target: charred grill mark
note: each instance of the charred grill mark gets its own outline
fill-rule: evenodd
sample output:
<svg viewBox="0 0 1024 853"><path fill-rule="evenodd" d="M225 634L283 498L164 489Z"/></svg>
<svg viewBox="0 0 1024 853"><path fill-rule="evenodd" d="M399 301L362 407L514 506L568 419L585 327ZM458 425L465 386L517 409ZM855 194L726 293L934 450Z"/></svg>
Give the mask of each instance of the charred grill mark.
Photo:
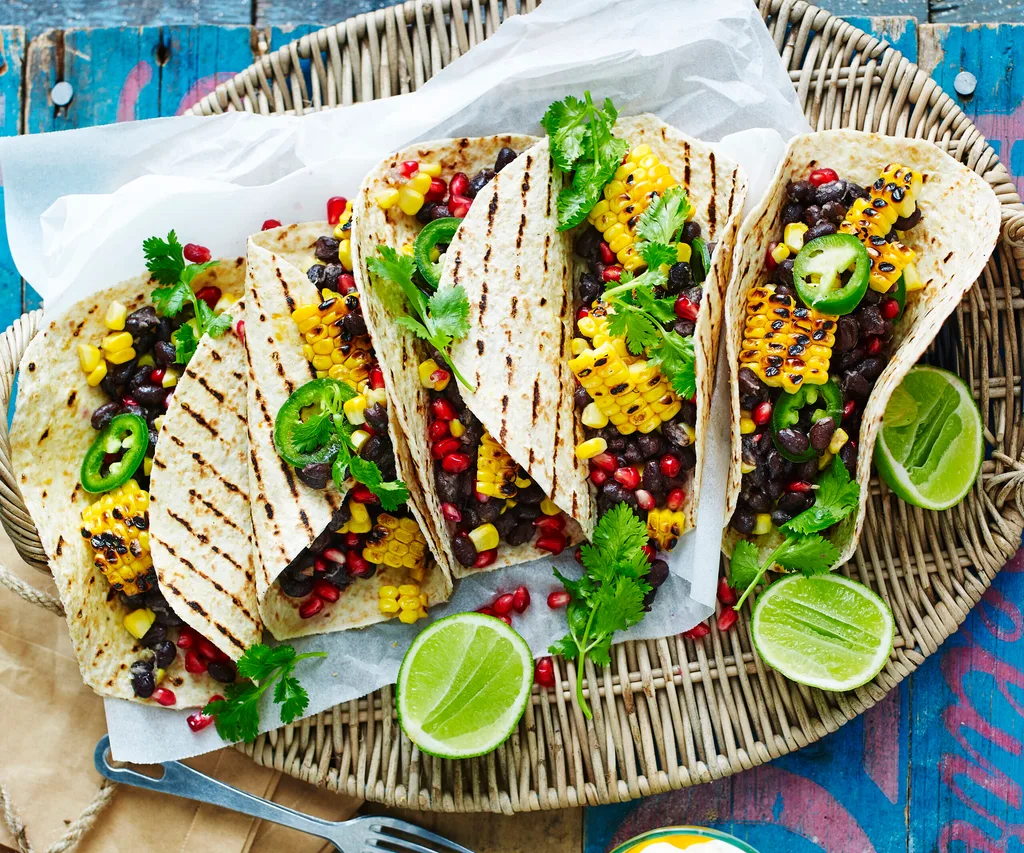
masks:
<svg viewBox="0 0 1024 853"><path fill-rule="evenodd" d="M502 396L501 401L501 408L502 422L499 434L499 443L504 445L507 434L507 423L506 416L508 411L509 397L507 394Z"/></svg>
<svg viewBox="0 0 1024 853"><path fill-rule="evenodd" d="M72 390L67 399L67 406L71 408L74 404L77 397L77 390Z"/></svg>
<svg viewBox="0 0 1024 853"><path fill-rule="evenodd" d="M498 199L496 194L492 195L492 196L488 206L487 219L487 229L486 233L488 237L491 235L498 206Z"/></svg>
<svg viewBox="0 0 1024 853"><path fill-rule="evenodd" d="M539 378L535 378L533 385L532 406L532 420L533 424L536 424L538 419L540 400L540 382Z"/></svg>
<svg viewBox="0 0 1024 853"><path fill-rule="evenodd" d="M282 291L288 306L289 314L294 312L296 306L288 287L281 272L280 267L275 267L275 272L277 277L280 282Z"/></svg>
<svg viewBox="0 0 1024 853"><path fill-rule="evenodd" d="M186 402L182 402L181 407L193 420L208 431L214 437L220 437L217 429L208 422L203 415L193 409L190 404Z"/></svg>
<svg viewBox="0 0 1024 853"><path fill-rule="evenodd" d="M315 535L311 525L307 514L304 509L300 508L299 513L300 518L304 526L311 536Z"/></svg>
<svg viewBox="0 0 1024 853"><path fill-rule="evenodd" d="M55 551L56 556L61 557L64 543L63 537L59 536L56 544Z"/></svg>
<svg viewBox="0 0 1024 853"><path fill-rule="evenodd" d="M516 248L520 250L522 246L524 233L527 222L527 218L525 212L521 214L519 226L516 239Z"/></svg>
<svg viewBox="0 0 1024 853"><path fill-rule="evenodd" d="M187 531L189 535L196 539L200 542L205 545L209 543L209 538L206 534L196 531L187 520L178 515L173 511L168 509L167 514Z"/></svg>
<svg viewBox="0 0 1024 853"><path fill-rule="evenodd" d="M551 235L546 233L544 242L543 261L543 269L546 274L549 269L549 263L548 258L551 241Z"/></svg>
<svg viewBox="0 0 1024 853"><path fill-rule="evenodd" d="M225 395L212 387L204 376L199 376L199 384L219 403L223 403L225 399Z"/></svg>
<svg viewBox="0 0 1024 853"><path fill-rule="evenodd" d="M188 567L190 571L207 582L218 592L229 596L235 606L253 626L259 627L259 623L235 594L231 593L220 584L199 569L183 556L177 555L171 547L165 544L169 553ZM188 598L171 582L161 583L161 588L168 590L181 600L191 609L205 619L211 619L210 615L201 604ZM240 649L245 649L244 643L232 634L229 629L212 619L213 626L234 645Z"/></svg>
<svg viewBox="0 0 1024 853"><path fill-rule="evenodd" d="M553 496L557 493L558 483L558 467L553 465L552 468L552 477L551 496ZM560 433L561 409L556 407L555 429L554 434L556 437L556 453L557 451L557 437ZM553 459L555 454L554 453L552 457Z"/></svg>
<svg viewBox="0 0 1024 853"><path fill-rule="evenodd" d="M49 435L49 427L47 427L41 435L38 442L41 444Z"/></svg>
<svg viewBox="0 0 1024 853"><path fill-rule="evenodd" d="M948 263L949 261L953 256L954 255L954 251L950 251L943 259L943 263Z"/></svg>
<svg viewBox="0 0 1024 853"><path fill-rule="evenodd" d="M220 520L224 522L229 526L241 533L248 538L249 534L244 530L214 504L202 496L196 489L193 488L188 490L191 498L198 501ZM237 492L239 490L237 486L231 485L231 489Z"/></svg>
<svg viewBox="0 0 1024 853"><path fill-rule="evenodd" d="M690 147L688 142L683 142L684 164L684 185L687 189L690 185L691 175L690 155L691 155Z"/></svg>
<svg viewBox="0 0 1024 853"><path fill-rule="evenodd" d="M551 180L547 181L545 203L545 215L549 217L551 214L552 190L555 171L553 167L550 171L552 176Z"/></svg>
<svg viewBox="0 0 1024 853"><path fill-rule="evenodd" d="M714 239L716 228L716 212L717 173L714 152L709 152L710 177L711 185L710 196L707 207L709 223L709 239Z"/></svg>
<svg viewBox="0 0 1024 853"><path fill-rule="evenodd" d="M481 284L481 294L478 306L478 319L482 322L487 308L488 294L488 286L485 279Z"/></svg>
<svg viewBox="0 0 1024 853"><path fill-rule="evenodd" d="M731 177L731 187L728 206L727 219L731 216L733 212L736 188L738 180L738 168L735 168Z"/></svg>
<svg viewBox="0 0 1024 853"><path fill-rule="evenodd" d="M518 297L513 295L510 301L510 317L514 318L517 316L518 306ZM518 272L518 266L517 269Z"/></svg>
<svg viewBox="0 0 1024 853"><path fill-rule="evenodd" d="M482 339L476 341L476 347L479 355L483 356L485 345Z"/></svg>
<svg viewBox="0 0 1024 853"><path fill-rule="evenodd" d="M513 360L511 355L506 355L505 359L507 372L507 380L509 385L512 385L515 370Z"/></svg>

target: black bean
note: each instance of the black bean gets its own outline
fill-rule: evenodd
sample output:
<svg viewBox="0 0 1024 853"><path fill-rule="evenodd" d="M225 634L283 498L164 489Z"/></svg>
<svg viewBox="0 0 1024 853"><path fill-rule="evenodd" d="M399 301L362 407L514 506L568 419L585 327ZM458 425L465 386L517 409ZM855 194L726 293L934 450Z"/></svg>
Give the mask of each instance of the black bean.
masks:
<svg viewBox="0 0 1024 853"><path fill-rule="evenodd" d="M514 528L507 538L508 544L514 547L528 543L532 540L535 532L535 528L531 520L523 520Z"/></svg>
<svg viewBox="0 0 1024 853"><path fill-rule="evenodd" d="M574 404L577 409L584 409L591 401L590 395L582 385L577 384L573 393Z"/></svg>
<svg viewBox="0 0 1024 853"><path fill-rule="evenodd" d="M788 491L779 498L778 504L778 508L795 515L810 507L813 503L814 499L812 493L805 493Z"/></svg>
<svg viewBox="0 0 1024 853"><path fill-rule="evenodd" d="M469 183L465 195L470 198L474 198L493 177L496 172L492 170L484 170L476 175Z"/></svg>
<svg viewBox="0 0 1024 853"><path fill-rule="evenodd" d="M364 412L364 417L368 425L376 432L380 434L386 434L389 420L387 407L384 404L377 402L366 408Z"/></svg>
<svg viewBox="0 0 1024 853"><path fill-rule="evenodd" d="M307 277L313 285L319 288L323 283L325 276L325 266L322 264L313 264L307 271Z"/></svg>
<svg viewBox="0 0 1024 853"><path fill-rule="evenodd" d="M682 337L689 337L693 335L695 330L695 322L687 319L678 319L673 325L673 331Z"/></svg>
<svg viewBox="0 0 1024 853"><path fill-rule="evenodd" d="M872 305L876 306L880 304L882 297L883 296L872 288L869 288L864 295L861 302L860 307L872 306Z"/></svg>
<svg viewBox="0 0 1024 853"><path fill-rule="evenodd" d="M501 540L506 540L516 526L519 519L512 513L508 511L499 515L497 519L493 522Z"/></svg>
<svg viewBox="0 0 1024 853"><path fill-rule="evenodd" d="M781 496L784 491L784 484L779 480L770 480L765 484L764 489L772 501L776 500Z"/></svg>
<svg viewBox="0 0 1024 853"><path fill-rule="evenodd" d="M175 329L175 325L170 318L165 317L160 319L158 328L156 333L158 341L162 341L169 342ZM191 308L186 308L185 313L191 310Z"/></svg>
<svg viewBox="0 0 1024 853"><path fill-rule="evenodd" d="M874 305L869 305L862 308L858 313L858 321L862 334L867 335L880 335L885 331L884 320L879 307Z"/></svg>
<svg viewBox="0 0 1024 853"><path fill-rule="evenodd" d="M804 216L804 206L797 203L791 202L783 206L782 215L782 219L783 225L787 225L793 223L802 221Z"/></svg>
<svg viewBox="0 0 1024 853"><path fill-rule="evenodd" d="M842 200L849 208L857 198L869 198L869 192L862 186L851 181L847 181L847 192Z"/></svg>
<svg viewBox="0 0 1024 853"><path fill-rule="evenodd" d="M574 250L577 255L584 259L590 259L597 256L599 251L599 245L602 239L601 233L595 227L589 226L576 238L574 245Z"/></svg>
<svg viewBox="0 0 1024 853"><path fill-rule="evenodd" d="M818 477L818 459L813 458L806 462L795 465L792 474L792 479L812 482Z"/></svg>
<svg viewBox="0 0 1024 853"><path fill-rule="evenodd" d="M504 146L498 153L494 168L495 172L499 172L506 166L512 162L518 157L517 152L512 149Z"/></svg>
<svg viewBox="0 0 1024 853"><path fill-rule="evenodd" d="M653 432L639 435L638 444L645 458L649 458L663 454L665 447L664 441L657 432Z"/></svg>
<svg viewBox="0 0 1024 853"><path fill-rule="evenodd" d="M450 211L447 205L443 203L437 203L433 205L431 212L431 221L443 218L449 218L451 215Z"/></svg>
<svg viewBox="0 0 1024 853"><path fill-rule="evenodd" d="M793 201L805 204L809 204L814 199L815 193L815 188L809 181L801 180L802 181L791 182L787 187L787 197Z"/></svg>
<svg viewBox="0 0 1024 853"><path fill-rule="evenodd" d="M366 440L360 449L359 454L361 458L375 463L379 463L383 460L390 450L389 443L384 438L375 435Z"/></svg>
<svg viewBox="0 0 1024 853"><path fill-rule="evenodd" d="M313 588L314 580L313 576L303 575L294 575L290 569L281 573L278 579L278 583L283 593L288 596L294 598L302 598L310 594Z"/></svg>
<svg viewBox="0 0 1024 853"><path fill-rule="evenodd" d="M794 279L793 274L795 263L792 258L788 258L778 264L773 272L772 279L774 283L786 288L792 288L794 284ZM777 289L777 293L783 293Z"/></svg>
<svg viewBox="0 0 1024 853"><path fill-rule="evenodd" d="M835 234L837 231L837 226L831 222L823 220L808 229L805 235L805 241L809 241L820 237Z"/></svg>
<svg viewBox="0 0 1024 853"><path fill-rule="evenodd" d="M454 537L452 544L452 552L461 565L471 567L474 563L477 557L477 550L471 539L466 535L459 535Z"/></svg>
<svg viewBox="0 0 1024 853"><path fill-rule="evenodd" d="M869 381L875 381L884 369L886 363L880 358L874 357L870 357L861 362L857 367L857 372Z"/></svg>
<svg viewBox="0 0 1024 853"><path fill-rule="evenodd" d="M688 471L694 468L696 464L696 449L691 445L680 450L675 454L679 457L682 471Z"/></svg>
<svg viewBox="0 0 1024 853"><path fill-rule="evenodd" d="M628 465L636 465L640 463L644 460L644 455L639 445L634 440L627 444L622 454L625 461Z"/></svg>
<svg viewBox="0 0 1024 853"><path fill-rule="evenodd" d="M435 466L435 484L439 498L442 503L447 503L458 504L460 498L461 488L461 478L459 474L453 473L446 471L439 464Z"/></svg>
<svg viewBox="0 0 1024 853"><path fill-rule="evenodd" d="M683 242L690 243L692 244L693 240L701 236L702 230L700 223L695 220L689 220L684 226L682 232L682 238Z"/></svg>
<svg viewBox="0 0 1024 853"><path fill-rule="evenodd" d="M650 459L645 463L642 474L642 487L646 490L653 493L662 490L664 486L664 480L660 470L659 462L655 459Z"/></svg>
<svg viewBox="0 0 1024 853"><path fill-rule="evenodd" d="M354 312L349 312L342 320L342 329L354 337L365 335L367 331L366 325L362 315Z"/></svg>
<svg viewBox="0 0 1024 853"><path fill-rule="evenodd" d="M161 405L166 397L167 390L160 385L148 382L135 388L132 392L132 394L138 402L146 406L153 407Z"/></svg>
<svg viewBox="0 0 1024 853"><path fill-rule="evenodd" d="M777 527L782 525L791 520L793 516L789 513L779 509L775 509L771 514L772 523Z"/></svg>
<svg viewBox="0 0 1024 853"><path fill-rule="evenodd" d="M165 639L153 645L155 664L157 668L166 669L174 660L176 656L176 647L174 643Z"/></svg>
<svg viewBox="0 0 1024 853"><path fill-rule="evenodd" d="M158 622L154 622L141 640L142 644L148 648L152 648L158 643L166 639L167 631L166 627Z"/></svg>
<svg viewBox="0 0 1024 853"><path fill-rule="evenodd" d="M835 421L829 416L825 416L814 423L811 427L809 433L810 444L815 450L820 452L825 450L828 446L835 430Z"/></svg>
<svg viewBox="0 0 1024 853"><path fill-rule="evenodd" d="M579 287L580 299L583 304L588 307L592 305L600 296L603 291L602 285L599 279L589 273L585 273L580 277Z"/></svg>
<svg viewBox="0 0 1024 853"><path fill-rule="evenodd" d="M322 573L318 573L317 577L319 577L341 588L346 587L352 580L345 565L328 560L326 570ZM364 579L369 575L362 575Z"/></svg>
<svg viewBox="0 0 1024 853"><path fill-rule="evenodd" d="M737 509L731 518L730 525L733 529L742 534L749 534L753 532L757 520L753 511Z"/></svg>
<svg viewBox="0 0 1024 853"><path fill-rule="evenodd" d="M804 215L804 222L809 226L813 226L822 221L823 214L820 206L815 204L806 208Z"/></svg>
<svg viewBox="0 0 1024 853"><path fill-rule="evenodd" d="M782 449L793 455L803 454L809 448L809 440L806 434L794 428L788 427L778 431L775 435L775 439Z"/></svg>
<svg viewBox="0 0 1024 853"><path fill-rule="evenodd" d="M815 203L823 207L828 203L833 202L840 203L844 198L848 189L846 180L839 179L839 180L828 182L817 187L815 191Z"/></svg>
<svg viewBox="0 0 1024 853"><path fill-rule="evenodd" d="M750 509L757 513L765 513L770 511L772 502L764 492L755 490L747 491L745 498L747 505Z"/></svg>
<svg viewBox="0 0 1024 853"><path fill-rule="evenodd" d="M331 263L326 266L324 271L323 286L329 289L337 291L338 287L338 282L342 273L344 272L344 268L338 263Z"/></svg>
<svg viewBox="0 0 1024 853"><path fill-rule="evenodd" d="M608 447L606 448L611 452L617 454L621 453L627 447L627 438L616 431L618 430L608 430L616 434L606 438Z"/></svg>
<svg viewBox="0 0 1024 853"><path fill-rule="evenodd" d="M228 684L234 683L237 675L236 667L233 661L229 660L217 660L209 663L207 670L210 676L215 680L221 683Z"/></svg>
<svg viewBox="0 0 1024 853"><path fill-rule="evenodd" d="M519 519L532 521L540 517L542 513L538 504L524 504L520 503L515 508Z"/></svg>
<svg viewBox="0 0 1024 853"><path fill-rule="evenodd" d="M795 300L797 297L794 287L789 285L777 284L775 292L777 296L787 296Z"/></svg>
<svg viewBox="0 0 1024 853"><path fill-rule="evenodd" d="M137 697L144 698L149 698L154 692L156 685L152 661L143 660L139 660L132 663L130 668L132 688Z"/></svg>
<svg viewBox="0 0 1024 853"><path fill-rule="evenodd" d="M169 342L162 341L158 341L154 344L153 353L153 358L157 365L166 367L168 365L174 363L176 356L176 351L174 345Z"/></svg>
<svg viewBox="0 0 1024 853"><path fill-rule="evenodd" d="M845 315L838 318L833 351L840 353L849 351L855 348L859 339L859 326L856 320L850 315Z"/></svg>
<svg viewBox="0 0 1024 853"><path fill-rule="evenodd" d="M123 404L124 413L136 415L145 419L148 413L136 402L125 404Z"/></svg>
<svg viewBox="0 0 1024 853"><path fill-rule="evenodd" d="M847 469L851 477L856 476L858 452L857 448L853 442L847 441L840 450L839 457Z"/></svg>
<svg viewBox="0 0 1024 853"><path fill-rule="evenodd" d="M331 465L327 463L311 463L296 471L299 479L309 487L315 489L325 489L331 477Z"/></svg>
<svg viewBox="0 0 1024 853"><path fill-rule="evenodd" d="M774 446L769 451L766 457L766 467L770 478L777 479L788 474L791 464Z"/></svg>
<svg viewBox="0 0 1024 853"><path fill-rule="evenodd" d="M498 518L501 513L501 507L498 500L491 500L483 503L478 503L476 507L479 524L493 523Z"/></svg>
<svg viewBox="0 0 1024 853"><path fill-rule="evenodd" d="M765 387L759 377L748 367L742 367L738 373L738 380L740 393L746 395L759 397L763 394Z"/></svg>
<svg viewBox="0 0 1024 853"><path fill-rule="evenodd" d="M665 439L681 448L687 447L691 442L690 437L684 428L682 424L674 420L662 425L662 434Z"/></svg>
<svg viewBox="0 0 1024 853"><path fill-rule="evenodd" d="M321 236L316 241L314 248L314 253L317 259L326 263L336 263L340 260L338 252L340 241L332 236Z"/></svg>
<svg viewBox="0 0 1024 853"><path fill-rule="evenodd" d="M851 397L863 400L870 394L871 386L868 380L863 377L859 372L850 372L840 377L839 383L844 393L844 397L848 399Z"/></svg>
<svg viewBox="0 0 1024 853"><path fill-rule="evenodd" d="M425 225L433 220L433 213L436 203L426 202L419 210L416 214L416 218L421 224Z"/></svg>
<svg viewBox="0 0 1024 853"><path fill-rule="evenodd" d="M917 206L912 214L907 217L899 217L895 222L893 228L899 231L906 231L911 229L919 223L922 217L921 206Z"/></svg>
<svg viewBox="0 0 1024 853"><path fill-rule="evenodd" d="M830 201L822 206L822 212L824 219L838 225L842 222L846 215L846 209L843 205L836 201Z"/></svg>
<svg viewBox="0 0 1024 853"><path fill-rule="evenodd" d="M91 419L91 424L94 429L101 430L108 425L115 416L121 412L122 407L120 403L116 402L109 402L102 405L95 410Z"/></svg>
<svg viewBox="0 0 1024 853"><path fill-rule="evenodd" d="M635 495L632 490L626 488L615 480L611 479L602 484L601 493L612 505L621 503L625 503L635 510L638 506Z"/></svg>
<svg viewBox="0 0 1024 853"><path fill-rule="evenodd" d="M667 293L674 295L679 293L685 288L691 287L693 283L692 270L691 265L687 262L679 262L672 265L669 270L667 284L663 287Z"/></svg>
<svg viewBox="0 0 1024 853"><path fill-rule="evenodd" d="M532 483L528 488L519 490L516 498L519 503L526 504L540 504L546 497L541 487L537 483Z"/></svg>
<svg viewBox="0 0 1024 853"><path fill-rule="evenodd" d="M135 338L145 335L155 335L160 326L160 320L153 306L148 305L127 315L124 328Z"/></svg>
<svg viewBox="0 0 1024 853"><path fill-rule="evenodd" d="M847 352L840 353L838 357L833 360L832 367L834 373L844 373L855 367L865 356L865 352L864 348L859 346Z"/></svg>
<svg viewBox="0 0 1024 853"><path fill-rule="evenodd" d="M663 585L668 578L669 574L669 564L664 560L659 558L652 562L646 579L648 583L652 588L656 589Z"/></svg>

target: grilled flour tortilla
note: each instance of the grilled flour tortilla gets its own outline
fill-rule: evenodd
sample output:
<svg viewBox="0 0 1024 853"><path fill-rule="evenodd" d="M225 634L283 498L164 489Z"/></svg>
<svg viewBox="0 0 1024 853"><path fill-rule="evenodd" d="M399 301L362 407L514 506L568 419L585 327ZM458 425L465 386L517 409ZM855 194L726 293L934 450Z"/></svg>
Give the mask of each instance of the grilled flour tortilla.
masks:
<svg viewBox="0 0 1024 853"><path fill-rule="evenodd" d="M115 594L102 572L94 566L92 549L81 533L82 509L94 501L80 486L79 479L83 456L98 434L91 426L91 415L109 399L99 387L89 387L79 362L78 343L97 343L109 333L103 317L112 300L123 302L129 313L149 303L155 283L147 276L140 276L98 293L78 303L36 335L21 361L17 409L11 433L12 454L22 494L39 533L68 620L69 630L85 683L102 696L138 700L132 688L129 666L147 652L122 623L129 610ZM184 672L184 654L178 653L160 685L174 691L178 708L205 704L211 695L223 691L223 686L206 674L195 675ZM226 293L240 296L243 262L226 261L197 277L194 289L213 284Z"/></svg>
<svg viewBox="0 0 1024 853"><path fill-rule="evenodd" d="M346 587L336 603L328 603L313 619L300 618L297 600L286 596L274 582L296 557L329 527L343 505L351 480L342 493L330 482L325 490L312 489L300 480L295 469L280 457L274 443L274 419L292 392L317 376L303 353L303 340L291 314L297 306L320 303L320 294L303 272L313 258L313 246L319 236L333 232L334 227L325 222L286 226L251 236L248 245L246 308L246 341L249 374L248 415L253 526L258 553L257 590L264 624L276 638L283 639L369 625L388 618L379 610L379 587L404 582L405 571L380 566L372 579L358 579ZM388 429L395 449L397 474L409 486L409 505L441 567L430 570L421 586L432 604L448 599L452 588L445 555L429 523L424 499L400 424L400 400L390 396L392 411ZM371 326L371 337L377 350L386 345Z"/></svg>
<svg viewBox="0 0 1024 853"><path fill-rule="evenodd" d="M161 429L151 475L150 544L160 587L176 615L231 657L237 660L248 646L261 642L263 628L256 599L256 579L249 500L245 346L235 329L245 310L241 301L231 309L232 330L216 339L204 336L180 380Z"/></svg>
<svg viewBox="0 0 1024 853"><path fill-rule="evenodd" d="M864 521L870 485L873 446L889 398L981 273L998 239L1000 224L999 203L989 184L980 176L925 140L892 138L864 132L841 130L802 135L791 140L768 193L742 225L726 306L727 352L732 377L732 454L728 484L727 517L734 511L741 488L740 396L737 380L748 290L766 282L765 251L769 241L779 238L788 182L805 177L814 167L832 167L841 177L869 187L888 163L899 163L924 175L919 201L923 214L920 224L905 233L905 243L918 254L915 263L924 288L908 295L905 312L895 327L892 356L865 403L859 435L856 479L860 487L859 508L830 530L828 536L841 553L837 566L853 557ZM729 556L740 535L729 527L723 540L723 551ZM760 542L764 559L776 542Z"/></svg>

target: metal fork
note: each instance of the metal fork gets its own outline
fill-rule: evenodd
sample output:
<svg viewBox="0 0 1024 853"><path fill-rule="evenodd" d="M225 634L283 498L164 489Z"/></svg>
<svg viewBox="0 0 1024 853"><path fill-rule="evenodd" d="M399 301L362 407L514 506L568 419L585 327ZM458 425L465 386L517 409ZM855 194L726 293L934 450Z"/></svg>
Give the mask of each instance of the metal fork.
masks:
<svg viewBox="0 0 1024 853"><path fill-rule="evenodd" d="M344 853L473 853L468 849L441 836L420 828L409 822L387 816L367 815L340 822L333 822L305 814L258 797L212 778L176 761L162 762L164 773L160 778L151 777L130 769L114 767L109 762L109 737L105 734L98 743L95 752L95 767L101 775L115 782L215 805L295 829L328 841Z"/></svg>

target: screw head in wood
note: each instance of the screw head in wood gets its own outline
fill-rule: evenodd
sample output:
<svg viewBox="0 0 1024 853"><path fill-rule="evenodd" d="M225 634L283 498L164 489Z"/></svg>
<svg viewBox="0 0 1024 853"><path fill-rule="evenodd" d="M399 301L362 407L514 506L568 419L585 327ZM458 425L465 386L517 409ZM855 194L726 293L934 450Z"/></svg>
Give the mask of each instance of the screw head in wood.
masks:
<svg viewBox="0 0 1024 853"><path fill-rule="evenodd" d="M65 106L70 103L74 95L74 91L72 85L66 81L59 81L53 87L50 94L52 103L56 106L61 107Z"/></svg>
<svg viewBox="0 0 1024 853"><path fill-rule="evenodd" d="M975 75L968 71L962 71L956 75L954 82L954 88L957 94L964 98L969 97L974 94L977 84L977 79Z"/></svg>

